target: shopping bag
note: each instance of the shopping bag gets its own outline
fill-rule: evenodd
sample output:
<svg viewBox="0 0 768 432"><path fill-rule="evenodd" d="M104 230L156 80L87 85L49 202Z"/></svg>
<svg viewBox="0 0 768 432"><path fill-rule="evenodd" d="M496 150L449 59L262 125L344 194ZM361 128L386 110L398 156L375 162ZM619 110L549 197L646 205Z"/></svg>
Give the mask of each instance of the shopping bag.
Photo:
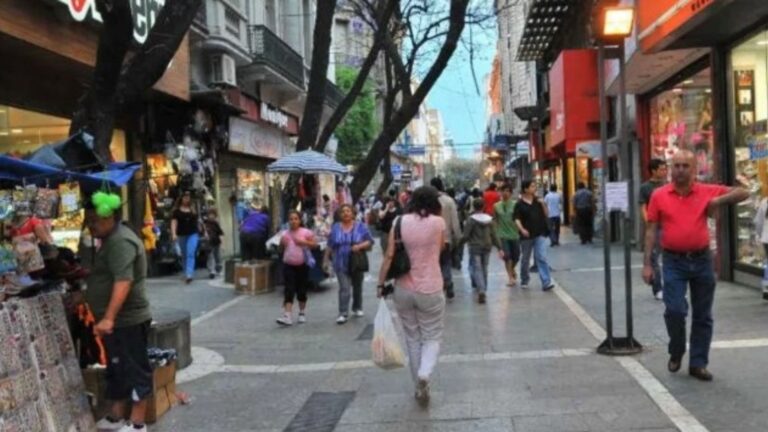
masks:
<svg viewBox="0 0 768 432"><path fill-rule="evenodd" d="M374 322L374 333L371 345L373 363L379 367L386 370L399 368L405 366L405 355L394 322L393 317L385 300L382 298L379 302L378 310Z"/></svg>

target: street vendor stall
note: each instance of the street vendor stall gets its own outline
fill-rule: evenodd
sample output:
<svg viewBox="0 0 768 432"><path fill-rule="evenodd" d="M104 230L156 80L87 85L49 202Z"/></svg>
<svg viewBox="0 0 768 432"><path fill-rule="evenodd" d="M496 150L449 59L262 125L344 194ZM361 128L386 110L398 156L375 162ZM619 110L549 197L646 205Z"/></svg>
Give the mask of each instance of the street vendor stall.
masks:
<svg viewBox="0 0 768 432"><path fill-rule="evenodd" d="M321 190L319 181L315 178L310 181L302 178L302 186L306 182L311 184L310 191L302 190L301 210L304 215L304 223L308 228L312 229L319 244L319 248L312 250L316 265L310 269L310 281L316 286L328 276L320 264L323 260L323 252L327 244L327 239L333 219L332 215L327 213L324 209ZM300 174L304 176L327 174L342 176L348 174L348 169L334 160L321 153L310 150L304 150L284 157L271 164L267 168L270 173ZM271 239L268 245L276 248L282 235L285 231L285 226L281 231Z"/></svg>
<svg viewBox="0 0 768 432"><path fill-rule="evenodd" d="M94 431L95 427L81 372L82 358L76 351L67 314L85 313L85 309L64 308L71 294L81 290L87 271L81 266L77 257L83 224L82 198L100 191L104 207L98 210L119 208L120 198L116 192L131 179L140 165L134 163L90 164L86 166L71 163L70 158L77 159L88 152L73 156L72 151L83 151L87 137L74 136L65 143L43 149L28 161L0 155L0 293L0 431ZM100 352L89 352L98 359Z"/></svg>

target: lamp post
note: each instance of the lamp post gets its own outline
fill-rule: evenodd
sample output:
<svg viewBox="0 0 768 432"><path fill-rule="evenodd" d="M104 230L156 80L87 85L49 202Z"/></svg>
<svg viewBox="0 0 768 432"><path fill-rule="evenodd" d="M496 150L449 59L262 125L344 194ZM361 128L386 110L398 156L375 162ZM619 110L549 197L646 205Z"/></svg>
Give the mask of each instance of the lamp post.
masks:
<svg viewBox="0 0 768 432"><path fill-rule="evenodd" d="M626 114L626 92L624 46L624 39L631 35L635 16L633 7L619 6L614 1L598 10L597 24L598 70L600 115L601 155L603 170L601 178L601 194L603 210L602 220L605 274L606 308L606 339L598 348L598 353L610 355L624 355L642 352L642 345L635 340L633 334L631 252L631 241L630 236L633 226L634 207L631 197L634 189L632 155L629 147ZM606 192L606 179L608 168L608 136L607 125L608 117L606 100L604 64L606 58L619 59L619 89L618 104L619 140L623 153L622 174L626 178L629 208L624 214L624 249L626 320L627 337L618 338L613 336L613 321L610 255L610 218ZM607 45L615 48L605 49Z"/></svg>

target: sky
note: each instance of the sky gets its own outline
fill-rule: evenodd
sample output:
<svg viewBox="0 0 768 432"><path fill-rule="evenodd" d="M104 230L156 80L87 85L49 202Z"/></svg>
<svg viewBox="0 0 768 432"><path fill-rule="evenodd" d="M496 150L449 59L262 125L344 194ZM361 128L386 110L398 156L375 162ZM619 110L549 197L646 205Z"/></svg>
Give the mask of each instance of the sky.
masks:
<svg viewBox="0 0 768 432"><path fill-rule="evenodd" d="M484 138L486 122L486 111L487 77L491 70L493 58L495 53L495 41L496 35L494 30L479 35L473 34L475 39L474 68L481 94L478 94L472 74L472 69L467 49L460 47L451 59L446 69L438 80L428 96L427 101L428 106L440 110L446 134L453 139L457 146L459 157L468 158L473 158L477 149Z"/></svg>

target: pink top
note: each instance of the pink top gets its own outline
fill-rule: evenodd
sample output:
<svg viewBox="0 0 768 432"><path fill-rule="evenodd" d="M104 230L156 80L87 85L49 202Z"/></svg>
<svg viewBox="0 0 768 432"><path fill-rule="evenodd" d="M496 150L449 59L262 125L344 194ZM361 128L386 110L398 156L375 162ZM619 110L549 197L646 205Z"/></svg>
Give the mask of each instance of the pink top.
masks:
<svg viewBox="0 0 768 432"><path fill-rule="evenodd" d="M442 277L439 260L441 249L441 244L439 240L445 229L445 223L442 217L431 215L425 218L412 214L404 215L401 224L401 231L402 239L410 260L411 268L409 273L398 279L398 286L402 288L423 294L430 294L442 291Z"/></svg>
<svg viewBox="0 0 768 432"><path fill-rule="evenodd" d="M285 247L283 255L283 262L290 265L297 266L305 264L303 247L297 245L293 240L296 239L307 241L313 239L314 235L312 231L306 228L300 227L295 231L287 230L283 236L281 241Z"/></svg>

